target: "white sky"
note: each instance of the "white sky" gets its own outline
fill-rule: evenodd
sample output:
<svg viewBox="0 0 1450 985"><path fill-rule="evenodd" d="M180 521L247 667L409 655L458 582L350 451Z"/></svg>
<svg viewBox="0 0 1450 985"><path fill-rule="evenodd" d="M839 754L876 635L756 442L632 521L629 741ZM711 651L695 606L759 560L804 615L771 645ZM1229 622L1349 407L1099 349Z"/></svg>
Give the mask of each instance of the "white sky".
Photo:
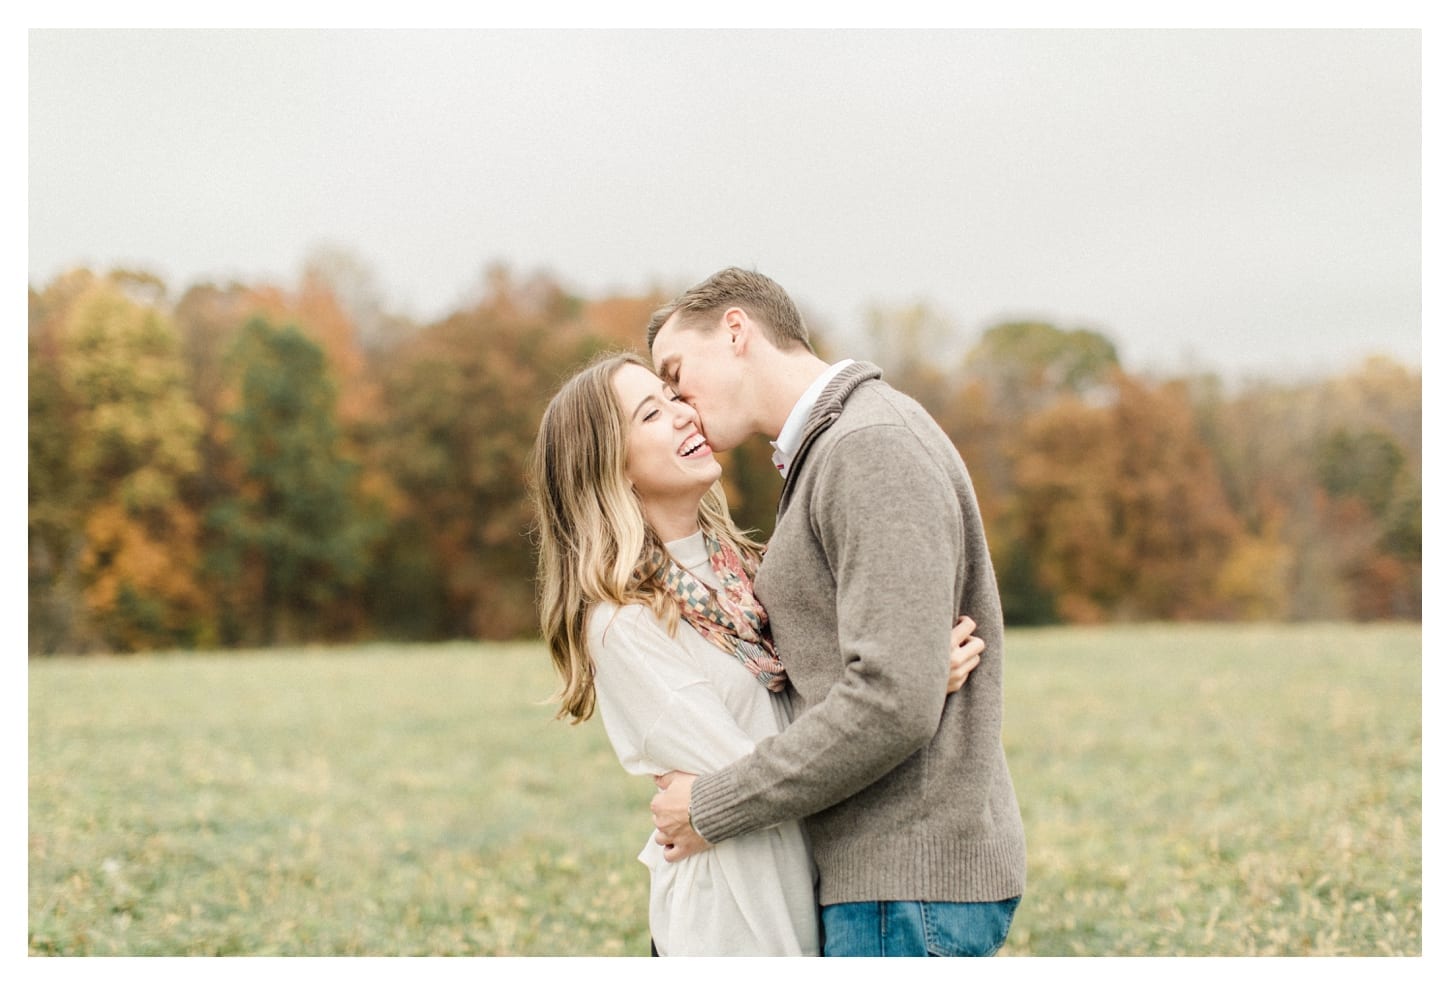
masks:
<svg viewBox="0 0 1450 985"><path fill-rule="evenodd" d="M426 320L475 297L484 267L501 260L521 273L544 269L581 294L683 287L730 263L757 268L782 282L837 345L851 340L867 306L926 302L953 320L965 342L1003 317L1036 317L1109 335L1130 370L1297 376L1344 370L1375 352L1421 364L1421 33L1415 30L419 31L32 31L29 36L29 279L37 287L71 264L147 266L178 291L200 278L294 281L309 251L324 243L345 248L371 267L390 307Z"/></svg>

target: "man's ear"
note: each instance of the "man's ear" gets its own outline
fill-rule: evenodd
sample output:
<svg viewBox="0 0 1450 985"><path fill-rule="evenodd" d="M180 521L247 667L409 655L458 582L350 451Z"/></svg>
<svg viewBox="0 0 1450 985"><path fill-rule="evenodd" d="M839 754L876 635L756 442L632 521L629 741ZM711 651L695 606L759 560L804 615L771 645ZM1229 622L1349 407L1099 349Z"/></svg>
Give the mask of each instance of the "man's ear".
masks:
<svg viewBox="0 0 1450 985"><path fill-rule="evenodd" d="M722 323L728 332L732 348L737 355L744 354L754 327L745 311L737 307L733 307L726 310L722 318Z"/></svg>

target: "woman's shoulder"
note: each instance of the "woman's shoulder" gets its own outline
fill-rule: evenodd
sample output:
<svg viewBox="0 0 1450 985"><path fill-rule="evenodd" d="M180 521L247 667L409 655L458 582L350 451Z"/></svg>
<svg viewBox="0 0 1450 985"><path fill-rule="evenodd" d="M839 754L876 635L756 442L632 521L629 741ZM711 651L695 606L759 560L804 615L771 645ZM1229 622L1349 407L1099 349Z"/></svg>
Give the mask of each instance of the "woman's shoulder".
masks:
<svg viewBox="0 0 1450 985"><path fill-rule="evenodd" d="M645 604L600 603L590 608L587 629L587 649L595 665L596 683L602 693L611 682L616 685L624 681L638 682L645 678L677 688L702 680L705 675L685 639L687 633L671 632L667 624Z"/></svg>
<svg viewBox="0 0 1450 985"><path fill-rule="evenodd" d="M592 648L598 648L616 642L636 643L642 638L660 639L670 637L666 624L646 605L641 603L619 604L607 600L591 604L587 620L587 632Z"/></svg>

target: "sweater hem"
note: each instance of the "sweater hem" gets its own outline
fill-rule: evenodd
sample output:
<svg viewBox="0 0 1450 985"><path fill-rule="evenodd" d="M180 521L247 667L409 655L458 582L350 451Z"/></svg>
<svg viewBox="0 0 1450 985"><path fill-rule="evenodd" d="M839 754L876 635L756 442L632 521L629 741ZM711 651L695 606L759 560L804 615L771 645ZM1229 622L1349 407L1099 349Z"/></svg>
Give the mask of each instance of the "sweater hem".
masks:
<svg viewBox="0 0 1450 985"><path fill-rule="evenodd" d="M955 902L994 902L1021 896L1025 890L1026 876L1025 841L1012 837L970 843L956 838L943 837L931 839L915 839L894 844L815 845L814 854L819 873L818 900L822 906L846 902L904 900Z"/></svg>

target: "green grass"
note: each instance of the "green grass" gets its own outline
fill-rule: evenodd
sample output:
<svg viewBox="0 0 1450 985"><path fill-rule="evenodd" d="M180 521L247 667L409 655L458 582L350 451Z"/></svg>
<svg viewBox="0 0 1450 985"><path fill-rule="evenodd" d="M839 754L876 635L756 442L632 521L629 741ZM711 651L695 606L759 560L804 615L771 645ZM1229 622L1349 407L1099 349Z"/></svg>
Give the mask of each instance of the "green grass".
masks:
<svg viewBox="0 0 1450 985"><path fill-rule="evenodd" d="M539 645L452 645L30 662L29 950L32 955L543 955L648 953L645 873L634 857L648 835L649 782L622 774L597 721L573 728L552 720L550 668ZM1377 955L1421 954L1421 632L1418 626L1172 627L1013 631L1009 639L1007 747L1029 837L1029 885L1004 955Z"/></svg>
<svg viewBox="0 0 1450 985"><path fill-rule="evenodd" d="M1361 626L1164 628L1019 632L1010 638L1007 749L1028 831L1029 886L1006 949L1012 954L1092 955L1401 955L1422 953L1420 627Z"/></svg>

